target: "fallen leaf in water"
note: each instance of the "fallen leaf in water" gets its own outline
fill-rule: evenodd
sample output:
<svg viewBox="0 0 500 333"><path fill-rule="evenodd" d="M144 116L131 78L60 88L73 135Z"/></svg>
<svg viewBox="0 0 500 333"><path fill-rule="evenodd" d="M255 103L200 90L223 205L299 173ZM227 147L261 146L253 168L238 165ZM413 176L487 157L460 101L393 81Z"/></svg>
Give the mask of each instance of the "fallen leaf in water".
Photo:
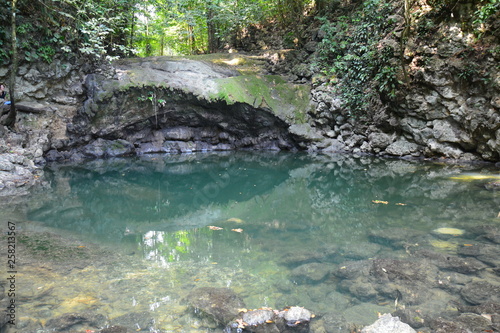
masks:
<svg viewBox="0 0 500 333"><path fill-rule="evenodd" d="M239 229L231 229L231 231L238 232L239 233L243 232L243 229L237 228Z"/></svg>
<svg viewBox="0 0 500 333"><path fill-rule="evenodd" d="M271 320L266 320L266 323L270 323L268 324L275 322Z"/></svg>
<svg viewBox="0 0 500 333"><path fill-rule="evenodd" d="M390 202L386 201L376 200L372 200L372 203L379 204L386 204L386 205Z"/></svg>
<svg viewBox="0 0 500 333"><path fill-rule="evenodd" d="M210 230L223 230L223 228L215 226L208 226Z"/></svg>
<svg viewBox="0 0 500 333"><path fill-rule="evenodd" d="M238 309L239 314L240 313L243 312L244 313L248 312L248 309L244 308L242 308Z"/></svg>
<svg viewBox="0 0 500 333"><path fill-rule="evenodd" d="M464 234L465 232L464 230L456 228L446 227L442 227L432 231L435 233L446 235L459 236Z"/></svg>
<svg viewBox="0 0 500 333"><path fill-rule="evenodd" d="M397 203L395 205L401 206L405 206L408 204L402 203Z"/></svg>
<svg viewBox="0 0 500 333"><path fill-rule="evenodd" d="M465 246L470 247L474 245L472 244L463 244L463 246Z"/></svg>
<svg viewBox="0 0 500 333"><path fill-rule="evenodd" d="M230 218L225 221L228 222L233 222L240 223L244 223L244 219L243 221L242 219L233 217L234 218Z"/></svg>

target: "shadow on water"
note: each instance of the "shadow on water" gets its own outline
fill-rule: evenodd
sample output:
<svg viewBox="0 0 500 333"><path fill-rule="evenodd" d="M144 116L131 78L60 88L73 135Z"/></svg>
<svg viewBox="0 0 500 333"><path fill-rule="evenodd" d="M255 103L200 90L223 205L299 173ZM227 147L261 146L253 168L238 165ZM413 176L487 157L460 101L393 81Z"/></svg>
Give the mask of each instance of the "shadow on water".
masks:
<svg viewBox="0 0 500 333"><path fill-rule="evenodd" d="M50 187L31 196L27 218L53 231L62 230L72 236L106 248L103 253L84 253L86 260L74 260L64 282L58 280L60 291L29 300L30 312L49 298L51 306L35 312L45 320L73 311L91 310L103 315L112 323L131 324L121 317L131 318L144 310L145 317L154 319L154 328L163 331L196 331L216 328L213 323L197 318L186 304L189 292L201 286L231 287L245 301L248 307L302 305L319 314L315 330L320 331L339 322L346 329L330 332L347 332L354 324L365 325L375 321L377 312L416 311L430 317L435 313L452 318L460 313L448 307L450 300L470 304L470 297L460 296L472 278L497 283L500 251L496 237L499 225L500 195L495 186L498 170L475 167L338 155L319 155L241 152L216 154L160 155L92 161L77 165L49 165L45 171ZM414 322L411 326L422 327L424 322ZM479 246L484 250L470 251L472 246ZM120 252L133 254L123 258ZM92 246L87 244L74 253Z"/></svg>

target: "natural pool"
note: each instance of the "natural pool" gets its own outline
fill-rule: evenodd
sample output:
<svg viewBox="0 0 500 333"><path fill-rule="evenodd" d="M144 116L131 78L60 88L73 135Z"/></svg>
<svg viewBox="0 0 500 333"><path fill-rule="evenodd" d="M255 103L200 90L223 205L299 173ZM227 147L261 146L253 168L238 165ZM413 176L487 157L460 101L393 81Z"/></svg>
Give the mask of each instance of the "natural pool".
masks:
<svg viewBox="0 0 500 333"><path fill-rule="evenodd" d="M396 313L415 327L427 328L431 319L439 315L453 320L467 307L500 302L496 291L500 291L500 190L496 184L500 179L499 170L489 166L467 166L355 156L241 152L216 154L160 155L92 161L77 165L51 165L44 170L48 186L33 191L28 200L16 207L19 250L17 319L19 332L46 332L63 327L63 331L83 332L112 324L136 330L164 332L203 332L222 329L189 307L191 292L199 287L229 287L240 297L248 308L302 306L317 314L310 327L317 332L348 332L375 321L379 313ZM478 289L489 291L478 297Z"/></svg>

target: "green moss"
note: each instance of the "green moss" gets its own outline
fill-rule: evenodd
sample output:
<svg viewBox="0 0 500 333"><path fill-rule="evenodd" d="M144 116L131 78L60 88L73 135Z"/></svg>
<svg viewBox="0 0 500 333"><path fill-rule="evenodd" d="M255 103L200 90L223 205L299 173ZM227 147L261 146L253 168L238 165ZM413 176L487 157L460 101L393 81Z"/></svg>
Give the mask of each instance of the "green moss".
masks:
<svg viewBox="0 0 500 333"><path fill-rule="evenodd" d="M218 84L218 93L214 96L210 97L215 100L222 100L229 104L233 104L238 102L249 104L256 108L266 108L272 111L273 113L294 123L304 123L306 120L306 114L309 102L309 96L310 90L309 86L292 84L285 81L282 77L274 75L243 75L241 76L225 78L216 80Z"/></svg>

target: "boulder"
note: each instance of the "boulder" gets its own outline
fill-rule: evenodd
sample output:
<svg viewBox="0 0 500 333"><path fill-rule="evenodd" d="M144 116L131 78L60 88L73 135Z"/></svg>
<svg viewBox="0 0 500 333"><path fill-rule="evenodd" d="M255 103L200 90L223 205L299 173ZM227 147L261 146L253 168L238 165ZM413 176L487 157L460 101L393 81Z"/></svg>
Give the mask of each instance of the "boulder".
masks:
<svg viewBox="0 0 500 333"><path fill-rule="evenodd" d="M384 314L373 324L362 329L360 333L416 333L416 331L407 324L400 321L399 317L394 317L390 314Z"/></svg>
<svg viewBox="0 0 500 333"><path fill-rule="evenodd" d="M310 311L302 307L288 307L280 311L269 308L263 308L255 310L240 312L239 316L229 323L224 332L231 333L251 332L256 333L305 333L309 332L309 324L313 316Z"/></svg>
<svg viewBox="0 0 500 333"><path fill-rule="evenodd" d="M397 156L401 156L410 155L419 151L419 147L416 143L412 142L410 142L404 138L400 138L394 142L389 145L385 150L386 153L390 155Z"/></svg>

